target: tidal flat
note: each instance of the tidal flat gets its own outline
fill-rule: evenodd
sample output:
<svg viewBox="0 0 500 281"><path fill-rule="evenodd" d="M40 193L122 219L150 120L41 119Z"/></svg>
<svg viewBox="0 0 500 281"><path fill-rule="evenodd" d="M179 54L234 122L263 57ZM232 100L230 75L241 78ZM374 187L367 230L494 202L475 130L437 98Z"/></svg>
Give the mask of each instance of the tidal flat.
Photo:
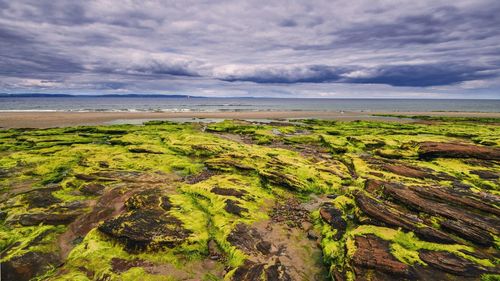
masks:
<svg viewBox="0 0 500 281"><path fill-rule="evenodd" d="M303 119L265 123L235 120L212 123L178 123L167 121L150 121L140 125L85 126L41 129L8 129L0 131L0 221L1 280L319 280L500 280L500 118L437 118L429 117L408 122L358 121L341 122L329 120Z"/></svg>

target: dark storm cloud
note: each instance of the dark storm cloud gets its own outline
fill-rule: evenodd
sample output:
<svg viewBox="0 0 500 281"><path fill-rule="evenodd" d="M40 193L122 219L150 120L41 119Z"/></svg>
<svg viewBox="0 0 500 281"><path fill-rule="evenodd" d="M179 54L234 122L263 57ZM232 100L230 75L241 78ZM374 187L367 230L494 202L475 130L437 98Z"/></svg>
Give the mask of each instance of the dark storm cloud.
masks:
<svg viewBox="0 0 500 281"><path fill-rule="evenodd" d="M294 67L290 68L276 67L268 67L261 69L255 69L252 71L238 75L232 74L225 77L220 77L219 79L230 82L239 81L248 81L258 83L312 83L335 82L342 78L339 76L347 70L343 69L322 65L311 65L313 66Z"/></svg>
<svg viewBox="0 0 500 281"><path fill-rule="evenodd" d="M420 87L450 85L460 82L495 77L500 71L500 65L489 67L471 66L464 64L449 64L394 65L379 66L374 68L355 67L355 66L339 68L322 65L317 65L286 68L261 68L251 69L237 75L230 75L218 78L224 81L248 81L258 83L284 84L303 83L321 83L325 82L334 83L380 84L395 86Z"/></svg>
<svg viewBox="0 0 500 281"><path fill-rule="evenodd" d="M489 68L469 66L458 64L429 64L425 65L401 65L385 66L372 70L373 74L366 77L355 77L344 80L350 83L375 84L385 84L395 86L412 86L417 87L438 86L454 84L460 82L488 78L493 77L497 74L487 72Z"/></svg>
<svg viewBox="0 0 500 281"><path fill-rule="evenodd" d="M109 0L89 1L0 1L0 91L20 91L38 88L56 91L95 91L196 92L217 95L240 95L325 96L356 91L365 93L381 86L384 92L396 91L402 95L434 95L454 93L465 95L472 89L480 89L489 97L497 97L500 86L499 46L500 42L500 2L495 0L419 1L333 1L325 0L284 2L278 1L113 1Z"/></svg>

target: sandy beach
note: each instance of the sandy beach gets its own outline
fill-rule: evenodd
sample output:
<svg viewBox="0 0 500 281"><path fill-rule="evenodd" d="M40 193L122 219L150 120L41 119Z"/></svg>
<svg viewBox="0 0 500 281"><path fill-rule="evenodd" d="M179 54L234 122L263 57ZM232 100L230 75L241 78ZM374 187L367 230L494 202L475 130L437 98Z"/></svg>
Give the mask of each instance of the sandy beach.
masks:
<svg viewBox="0 0 500 281"><path fill-rule="evenodd" d="M380 114L415 115L442 116L461 117L491 117L500 118L500 113L470 112L342 112L300 111L254 111L252 112L0 112L0 128L40 128L59 127L83 125L90 125L124 123L128 121L132 123L137 123L141 121L180 118L235 119L273 119L296 118L312 118L331 119L343 121L362 120L377 120L398 121L398 118L391 118L375 116L373 115Z"/></svg>

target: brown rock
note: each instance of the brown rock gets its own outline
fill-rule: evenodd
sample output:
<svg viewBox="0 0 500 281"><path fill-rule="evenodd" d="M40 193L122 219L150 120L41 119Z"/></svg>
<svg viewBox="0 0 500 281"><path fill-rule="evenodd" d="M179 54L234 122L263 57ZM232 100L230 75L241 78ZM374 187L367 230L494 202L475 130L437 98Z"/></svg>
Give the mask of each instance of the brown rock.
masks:
<svg viewBox="0 0 500 281"><path fill-rule="evenodd" d="M445 243L456 243L455 240L445 233L428 226L423 226L423 221L414 216L410 216L408 213L404 213L394 208L383 202L380 202L362 193L358 193L355 199L358 206L365 214L388 225L401 227L407 230L415 232L418 236L427 240Z"/></svg>
<svg viewBox="0 0 500 281"><path fill-rule="evenodd" d="M226 205L225 205L224 209L226 212L240 216L242 216L242 212L248 212L248 209L245 208L240 206L238 202L230 199L227 199L225 202Z"/></svg>
<svg viewBox="0 0 500 281"><path fill-rule="evenodd" d="M219 195L228 196L233 196L239 198L241 198L247 194L249 193L244 190L241 190L229 188L228 188L215 187L211 189L211 192Z"/></svg>
<svg viewBox="0 0 500 281"><path fill-rule="evenodd" d="M271 243L264 241L262 237L256 229L241 223L236 225L232 232L228 235L227 240L229 242L234 246L246 253L263 254L269 253L271 247Z"/></svg>
<svg viewBox="0 0 500 281"><path fill-rule="evenodd" d="M24 226L33 226L41 224L41 223L51 225L66 225L70 223L76 219L81 214L80 212L64 213L56 213L44 212L42 213L33 213L23 214L19 216L19 223Z"/></svg>
<svg viewBox="0 0 500 281"><path fill-rule="evenodd" d="M61 262L58 255L53 253L46 253L30 251L18 256L16 256L7 261L2 261L1 275L0 279L4 281L27 281L49 270L51 266L57 266Z"/></svg>
<svg viewBox="0 0 500 281"><path fill-rule="evenodd" d="M496 148L467 144L457 143L429 142L421 143L418 151L420 158L425 159L429 159L441 157L444 158L473 158L491 160L500 160L500 149Z"/></svg>
<svg viewBox="0 0 500 281"><path fill-rule="evenodd" d="M373 235L366 235L365 237L361 236L355 236L356 251L352 259L352 262L355 267L360 267L368 269L373 269L376 271L381 271L392 276L406 277L411 278L412 272L410 267L394 258L389 249L389 243Z"/></svg>
<svg viewBox="0 0 500 281"><path fill-rule="evenodd" d="M100 195L102 194L105 187L106 186L96 183L91 183L83 185L80 189L80 191L84 194L93 196Z"/></svg>
<svg viewBox="0 0 500 281"><path fill-rule="evenodd" d="M264 268L264 264L252 262L247 260L243 265L238 268L237 268L232 277L232 280L237 281L262 281L261 276L263 272Z"/></svg>
<svg viewBox="0 0 500 281"><path fill-rule="evenodd" d="M442 229L452 232L459 236L476 244L487 247L494 245L494 240L490 233L484 230L463 222L454 220L446 220L440 223Z"/></svg>
<svg viewBox="0 0 500 281"><path fill-rule="evenodd" d="M417 193L402 185L390 184L386 184L384 191L387 195L391 196L400 202L416 210L422 211L434 215L439 215L451 219L464 222L468 224L473 225L494 234L499 234L500 219L496 218L490 218L470 212L463 208L454 207L449 204L435 201L421 197Z"/></svg>
<svg viewBox="0 0 500 281"><path fill-rule="evenodd" d="M421 179L428 178L433 179L437 177L434 175L421 169L416 167L412 167L405 165L400 164L396 165L390 164L385 164L381 166L382 169L401 176L416 178Z"/></svg>
<svg viewBox="0 0 500 281"><path fill-rule="evenodd" d="M449 273L461 276L479 277L485 271L474 263L470 261L463 258L457 256L451 253L442 251L431 251L423 250L419 255L422 260L430 266L431 266Z"/></svg>
<svg viewBox="0 0 500 281"><path fill-rule="evenodd" d="M62 189L60 186L53 186L55 187L42 188L33 190L27 193L24 197L24 199L27 203L29 208L46 208L51 206L62 202L63 201L53 196L52 192Z"/></svg>
<svg viewBox="0 0 500 281"><path fill-rule="evenodd" d="M278 258L273 265L268 266L265 270L265 280L268 281L292 281L292 280L287 271L286 267L282 265Z"/></svg>
<svg viewBox="0 0 500 281"><path fill-rule="evenodd" d="M365 190L369 193L374 195L382 191L382 189L384 182L379 180L371 179L367 179L365 182Z"/></svg>
<svg viewBox="0 0 500 281"><path fill-rule="evenodd" d="M413 191L426 198L436 200L463 207L464 205L468 207L490 213L495 215L500 216L500 209L491 204L488 203L489 200L484 195L480 193L466 192L462 192L447 188L435 187L413 186L408 187ZM490 196L495 196L493 195L487 195Z"/></svg>

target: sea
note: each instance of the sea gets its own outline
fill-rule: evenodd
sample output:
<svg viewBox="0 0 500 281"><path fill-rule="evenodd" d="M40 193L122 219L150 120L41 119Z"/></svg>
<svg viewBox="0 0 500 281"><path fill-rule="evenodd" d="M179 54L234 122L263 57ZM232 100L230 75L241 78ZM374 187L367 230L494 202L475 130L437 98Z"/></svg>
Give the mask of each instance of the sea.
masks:
<svg viewBox="0 0 500 281"><path fill-rule="evenodd" d="M379 112L383 111L396 112L500 112L500 100L446 99L319 99L279 98L218 98L198 97L194 98L186 97L149 97L145 96L137 97L112 97L73 96L69 97L0 97L0 112L19 111L38 111L89 112L226 112L249 111L331 111L340 112L344 111L361 112Z"/></svg>

